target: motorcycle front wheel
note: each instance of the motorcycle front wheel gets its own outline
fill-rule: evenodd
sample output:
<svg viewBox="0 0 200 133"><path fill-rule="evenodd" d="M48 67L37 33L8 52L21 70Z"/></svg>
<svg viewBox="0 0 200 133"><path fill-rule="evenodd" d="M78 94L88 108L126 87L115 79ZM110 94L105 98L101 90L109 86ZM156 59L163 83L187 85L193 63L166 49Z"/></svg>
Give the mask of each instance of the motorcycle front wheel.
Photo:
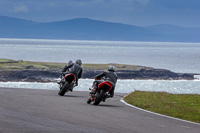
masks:
<svg viewBox="0 0 200 133"><path fill-rule="evenodd" d="M65 93L69 90L69 86L70 86L68 82L65 82L65 83L62 87L58 94L58 95L63 96L64 96Z"/></svg>
<svg viewBox="0 0 200 133"><path fill-rule="evenodd" d="M104 90L100 90L100 94L96 96L96 97L94 101L94 105L99 105L99 104L102 100L103 96L104 98L105 92Z"/></svg>

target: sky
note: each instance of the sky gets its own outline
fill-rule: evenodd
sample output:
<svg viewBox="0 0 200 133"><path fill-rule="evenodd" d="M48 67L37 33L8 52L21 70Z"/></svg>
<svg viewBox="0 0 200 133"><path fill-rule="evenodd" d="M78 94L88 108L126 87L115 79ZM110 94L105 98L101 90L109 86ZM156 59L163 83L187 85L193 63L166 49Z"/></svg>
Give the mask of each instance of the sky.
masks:
<svg viewBox="0 0 200 133"><path fill-rule="evenodd" d="M98 20L127 24L138 26L147 26L159 24L170 24L179 26L190 27L200 27L200 0L0 0L0 15L18 18L40 22L50 22L67 20L75 18L88 18Z"/></svg>

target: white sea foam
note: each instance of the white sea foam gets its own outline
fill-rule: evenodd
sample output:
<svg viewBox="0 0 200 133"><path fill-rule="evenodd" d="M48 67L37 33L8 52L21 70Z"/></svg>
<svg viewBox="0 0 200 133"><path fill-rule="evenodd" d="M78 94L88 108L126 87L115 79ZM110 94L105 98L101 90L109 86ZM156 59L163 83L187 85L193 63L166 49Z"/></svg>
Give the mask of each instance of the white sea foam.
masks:
<svg viewBox="0 0 200 133"><path fill-rule="evenodd" d="M200 94L200 80L118 80L117 85L116 83L116 88L115 92L124 93L128 93L132 92L136 90L147 91L166 92L176 94ZM48 83L28 82L0 82L0 87L22 88L40 89L55 90L59 90L58 85L57 83L52 83L54 82ZM74 91L89 91L90 86L91 87L93 80L91 79L80 79L79 82L79 86L74 88Z"/></svg>

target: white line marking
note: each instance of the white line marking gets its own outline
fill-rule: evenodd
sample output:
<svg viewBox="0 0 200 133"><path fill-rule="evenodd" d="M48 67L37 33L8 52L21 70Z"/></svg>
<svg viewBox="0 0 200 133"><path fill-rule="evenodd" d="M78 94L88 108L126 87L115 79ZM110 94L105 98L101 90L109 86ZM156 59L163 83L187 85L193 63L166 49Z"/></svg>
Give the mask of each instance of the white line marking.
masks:
<svg viewBox="0 0 200 133"><path fill-rule="evenodd" d="M128 95L124 96L123 98L122 97L120 101L125 104L136 109L146 112L160 116L168 118L173 119L180 121L181 121L193 124L198 125L200 126L200 124L198 123L193 122L181 119L173 117L168 116L153 112L146 110L140 108L127 103L128 102L126 102L122 99L127 96Z"/></svg>

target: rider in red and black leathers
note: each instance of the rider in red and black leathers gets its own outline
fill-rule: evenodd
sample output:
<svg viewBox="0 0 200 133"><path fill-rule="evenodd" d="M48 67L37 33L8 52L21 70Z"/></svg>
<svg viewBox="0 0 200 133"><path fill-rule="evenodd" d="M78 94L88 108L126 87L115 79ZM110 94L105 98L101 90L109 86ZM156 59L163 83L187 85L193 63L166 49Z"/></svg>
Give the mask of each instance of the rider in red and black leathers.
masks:
<svg viewBox="0 0 200 133"><path fill-rule="evenodd" d="M98 79L93 82L93 87L94 87L92 92L89 93L93 94L96 93L96 89L97 89L99 83L106 81L110 81L112 84L112 88L109 93L110 94L109 97L113 97L114 95L114 91L115 87L118 77L116 73L115 72L115 67L113 65L109 65L108 67L108 71L104 71L104 72L96 76L95 79Z"/></svg>

